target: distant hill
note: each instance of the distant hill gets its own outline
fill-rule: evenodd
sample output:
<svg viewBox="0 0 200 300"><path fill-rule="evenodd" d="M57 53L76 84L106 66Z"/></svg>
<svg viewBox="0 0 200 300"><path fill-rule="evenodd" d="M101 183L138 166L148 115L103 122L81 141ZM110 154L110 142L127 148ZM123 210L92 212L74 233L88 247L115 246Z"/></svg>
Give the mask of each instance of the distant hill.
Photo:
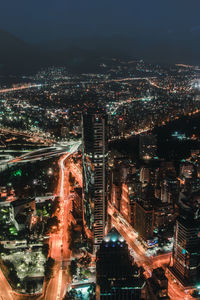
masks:
<svg viewBox="0 0 200 300"><path fill-rule="evenodd" d="M199 51L200 53L200 31L192 34L186 37L177 33L169 33L168 37L165 36L151 35L144 33L140 36L127 34L121 35L116 34L111 36L97 36L78 38L65 38L53 41L46 42L43 46L56 51L67 49L71 47L76 47L92 53L96 57L119 57L124 58L124 57L144 59L148 62L155 63L177 63L200 64Z"/></svg>
<svg viewBox="0 0 200 300"><path fill-rule="evenodd" d="M94 62L97 58L92 52L80 49L79 47L70 47L67 49L58 50L50 48L46 46L41 47L28 44L13 35L2 30L0 30L0 75L12 74L33 73L42 67L56 65L63 65L67 66L71 69L76 71L83 70L87 68L92 70L95 66Z"/></svg>
<svg viewBox="0 0 200 300"><path fill-rule="evenodd" d="M7 32L0 30L0 75L13 74L32 74L42 67L55 65L68 67L70 71L83 72L94 71L98 71L98 66L99 58L120 57L142 58L149 62L158 63L162 62L167 63L189 63L191 64L200 63L199 57L200 47L199 36L192 36L190 41L186 41L182 38L178 36L169 36L168 40L162 40L162 37L142 36L144 37L126 36L120 36L94 37L71 39L67 38L56 41L50 41L41 45L32 45L27 43Z"/></svg>
<svg viewBox="0 0 200 300"><path fill-rule="evenodd" d="M17 73L26 72L35 67L38 63L39 51L32 46L17 38L13 35L9 33L2 30L0 30L0 72L4 74L13 74Z"/></svg>

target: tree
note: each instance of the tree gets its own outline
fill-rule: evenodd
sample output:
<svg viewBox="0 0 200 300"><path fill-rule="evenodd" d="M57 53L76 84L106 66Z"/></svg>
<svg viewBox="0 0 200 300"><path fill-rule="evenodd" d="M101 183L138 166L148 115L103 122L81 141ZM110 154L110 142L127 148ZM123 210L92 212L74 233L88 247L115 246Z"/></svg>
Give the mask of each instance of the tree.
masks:
<svg viewBox="0 0 200 300"><path fill-rule="evenodd" d="M74 258L71 262L69 269L69 274L70 272L71 277L77 274L77 269L78 267L76 258L75 260Z"/></svg>
<svg viewBox="0 0 200 300"><path fill-rule="evenodd" d="M69 174L69 181L71 186L73 186L75 182L75 177L72 176L71 171Z"/></svg>
<svg viewBox="0 0 200 300"><path fill-rule="evenodd" d="M49 279L52 277L53 273L53 267L55 263L55 260L52 258L50 256L46 262L45 267L45 276L48 280Z"/></svg>
<svg viewBox="0 0 200 300"><path fill-rule="evenodd" d="M78 231L74 229L74 225L71 222L71 224L68 228L69 245L70 250L75 252L75 251L79 250L81 246L81 241L80 243L81 237L81 233Z"/></svg>
<svg viewBox="0 0 200 300"><path fill-rule="evenodd" d="M44 244L42 248L42 253L43 253L45 257L47 257L49 250L49 244Z"/></svg>
<svg viewBox="0 0 200 300"><path fill-rule="evenodd" d="M4 262L4 266L5 265L7 269L8 279L12 286L13 285L15 288L17 284L20 281L15 268L13 263L11 261L7 260L5 260Z"/></svg>
<svg viewBox="0 0 200 300"><path fill-rule="evenodd" d="M88 266L91 262L91 257L87 254L86 256L82 256L78 261L79 264L85 267L89 267Z"/></svg>
<svg viewBox="0 0 200 300"><path fill-rule="evenodd" d="M46 226L46 230L48 233L51 229L51 228L55 226L56 227L58 227L59 222L57 216L53 216L55 217L52 217L47 220Z"/></svg>
<svg viewBox="0 0 200 300"><path fill-rule="evenodd" d="M56 197L53 202L51 208L51 212L50 210L51 215L55 214L56 210L60 207L59 202L59 197Z"/></svg>
<svg viewBox="0 0 200 300"><path fill-rule="evenodd" d="M67 293L64 298L63 300L76 300L77 298L76 299L77 293L75 290L72 290L68 292Z"/></svg>

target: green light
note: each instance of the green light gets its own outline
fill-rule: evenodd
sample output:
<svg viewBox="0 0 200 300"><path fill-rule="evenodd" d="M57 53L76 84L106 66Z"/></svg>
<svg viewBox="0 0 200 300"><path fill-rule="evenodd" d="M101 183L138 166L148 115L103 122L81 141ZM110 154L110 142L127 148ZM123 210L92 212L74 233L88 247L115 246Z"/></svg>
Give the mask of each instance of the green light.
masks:
<svg viewBox="0 0 200 300"><path fill-rule="evenodd" d="M22 170L20 169L17 170L12 173L12 176L16 177L17 176L22 176Z"/></svg>
<svg viewBox="0 0 200 300"><path fill-rule="evenodd" d="M17 170L19 171L16 171L15 176L21 176L22 175L22 171L21 170Z"/></svg>
<svg viewBox="0 0 200 300"><path fill-rule="evenodd" d="M197 289L200 289L200 285L199 286L198 284Z"/></svg>

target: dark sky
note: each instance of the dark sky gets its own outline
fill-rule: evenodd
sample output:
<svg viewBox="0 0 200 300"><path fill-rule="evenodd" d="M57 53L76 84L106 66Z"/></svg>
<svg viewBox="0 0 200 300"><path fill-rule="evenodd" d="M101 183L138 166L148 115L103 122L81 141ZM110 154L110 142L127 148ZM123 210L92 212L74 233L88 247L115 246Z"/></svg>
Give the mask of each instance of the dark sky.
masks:
<svg viewBox="0 0 200 300"><path fill-rule="evenodd" d="M155 35L164 39L169 39L169 37L173 37L187 40L193 37L199 36L200 30L200 0L6 0L2 0L0 6L0 28L8 31L27 41L36 42L52 39L58 39L64 37L104 36L113 34L155 37Z"/></svg>

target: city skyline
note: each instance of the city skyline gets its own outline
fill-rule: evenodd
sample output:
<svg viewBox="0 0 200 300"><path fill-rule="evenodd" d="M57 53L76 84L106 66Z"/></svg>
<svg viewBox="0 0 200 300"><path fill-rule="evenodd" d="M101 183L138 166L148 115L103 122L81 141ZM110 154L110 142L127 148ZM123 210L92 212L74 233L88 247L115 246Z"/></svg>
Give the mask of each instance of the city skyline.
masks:
<svg viewBox="0 0 200 300"><path fill-rule="evenodd" d="M148 0L122 2L118 0L86 1L17 1L9 0L2 4L0 12L0 261L0 300L132 300L185 300L200 299L200 62L199 58L200 44L199 1L172 1Z"/></svg>

